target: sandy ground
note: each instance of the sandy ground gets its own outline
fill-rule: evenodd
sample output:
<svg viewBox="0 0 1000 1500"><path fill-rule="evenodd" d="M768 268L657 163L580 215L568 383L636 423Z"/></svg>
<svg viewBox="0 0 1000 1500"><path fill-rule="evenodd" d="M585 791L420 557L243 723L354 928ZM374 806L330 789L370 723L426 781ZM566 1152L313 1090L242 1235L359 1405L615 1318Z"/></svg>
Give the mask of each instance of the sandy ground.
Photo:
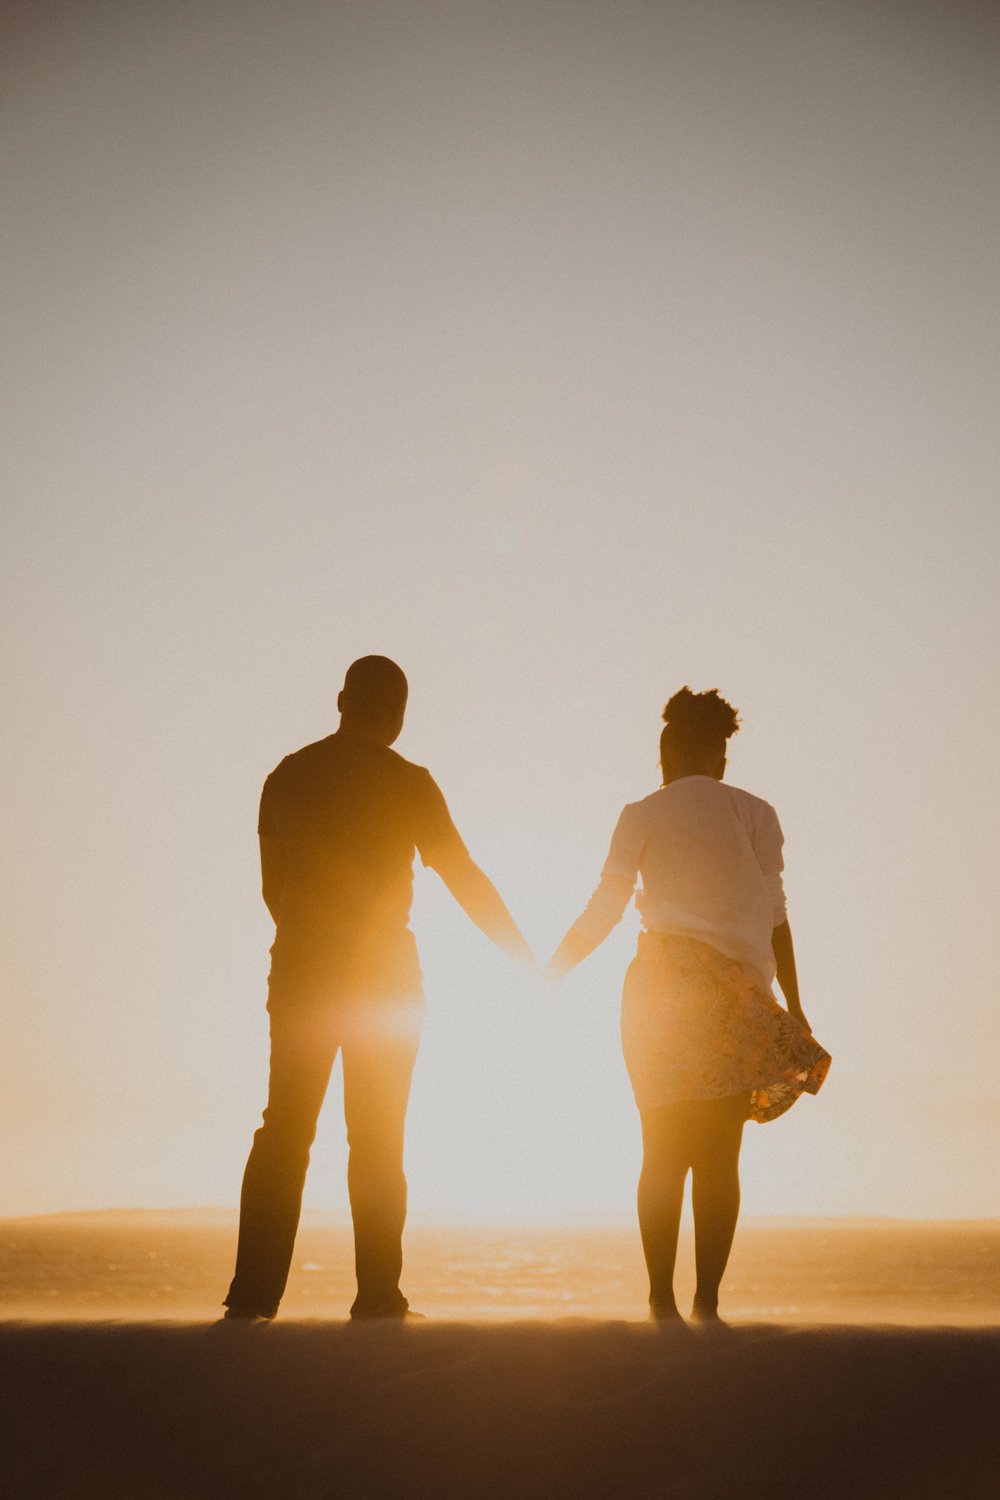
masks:
<svg viewBox="0 0 1000 1500"><path fill-rule="evenodd" d="M366 1500L614 1497L618 1500L778 1500L795 1495L811 1500L999 1500L1000 1487L1000 1224L748 1223L742 1226L723 1295L730 1331L657 1330L642 1320L647 1289L635 1230L408 1229L405 1289L429 1319L404 1326L352 1326L343 1321L353 1293L350 1229L345 1223L304 1223L281 1317L274 1325L216 1324L236 1240L232 1213L62 1215L0 1222L0 1442L1 1500L255 1500ZM684 1232L678 1285L684 1307L691 1297L691 1243Z"/></svg>
<svg viewBox="0 0 1000 1500"><path fill-rule="evenodd" d="M746 1324L715 1333L621 1321L542 1321L376 1325L294 1320L271 1325L150 1323L9 1323L0 1326L0 1376L4 1393L0 1490L7 1499L198 1500L202 1497L299 1497L303 1500L506 1497L761 1500L794 1495L881 1500L993 1500L1000 1492L1000 1330Z"/></svg>

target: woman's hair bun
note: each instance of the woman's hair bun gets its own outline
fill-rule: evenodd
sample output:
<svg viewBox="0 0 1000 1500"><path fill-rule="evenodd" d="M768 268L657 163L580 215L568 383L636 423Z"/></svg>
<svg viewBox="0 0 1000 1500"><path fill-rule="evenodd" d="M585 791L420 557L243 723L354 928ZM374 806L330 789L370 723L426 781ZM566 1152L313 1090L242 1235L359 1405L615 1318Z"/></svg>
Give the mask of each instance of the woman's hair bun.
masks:
<svg viewBox="0 0 1000 1500"><path fill-rule="evenodd" d="M739 729L738 711L721 696L716 688L696 694L686 685L669 699L664 708L662 717L669 730L681 740L725 741Z"/></svg>

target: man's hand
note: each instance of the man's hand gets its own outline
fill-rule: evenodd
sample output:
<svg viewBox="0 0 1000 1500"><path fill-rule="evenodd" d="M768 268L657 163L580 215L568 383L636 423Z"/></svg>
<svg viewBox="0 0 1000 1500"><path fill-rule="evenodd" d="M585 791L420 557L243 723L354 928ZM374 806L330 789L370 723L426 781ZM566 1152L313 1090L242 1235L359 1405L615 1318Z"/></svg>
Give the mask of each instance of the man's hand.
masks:
<svg viewBox="0 0 1000 1500"><path fill-rule="evenodd" d="M537 960L492 882L475 863L459 839L434 858L433 865L458 903L478 928L500 948L516 960L538 970Z"/></svg>

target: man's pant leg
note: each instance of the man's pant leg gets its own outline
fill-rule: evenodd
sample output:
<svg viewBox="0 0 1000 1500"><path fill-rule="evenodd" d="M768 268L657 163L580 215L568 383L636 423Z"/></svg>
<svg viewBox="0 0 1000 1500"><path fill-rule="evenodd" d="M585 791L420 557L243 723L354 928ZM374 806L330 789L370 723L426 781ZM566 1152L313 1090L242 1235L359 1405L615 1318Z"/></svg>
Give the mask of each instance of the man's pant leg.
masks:
<svg viewBox="0 0 1000 1500"><path fill-rule="evenodd" d="M407 1205L407 1186L403 1168L405 1121L412 1075L419 1045L422 1003L394 1004L359 1015L345 1030L343 1040L344 1101L349 1149L348 1182L354 1230L358 1295L351 1312L361 1316L404 1312L407 1306L399 1288L402 1263L402 1237Z"/></svg>
<svg viewBox="0 0 1000 1500"><path fill-rule="evenodd" d="M254 1140L243 1178L236 1271L224 1304L232 1309L273 1318L285 1289L301 1210L302 1196L315 1129L340 1040L334 1018L317 1007L291 1008L272 1011L270 1024L271 1046L268 1102Z"/></svg>

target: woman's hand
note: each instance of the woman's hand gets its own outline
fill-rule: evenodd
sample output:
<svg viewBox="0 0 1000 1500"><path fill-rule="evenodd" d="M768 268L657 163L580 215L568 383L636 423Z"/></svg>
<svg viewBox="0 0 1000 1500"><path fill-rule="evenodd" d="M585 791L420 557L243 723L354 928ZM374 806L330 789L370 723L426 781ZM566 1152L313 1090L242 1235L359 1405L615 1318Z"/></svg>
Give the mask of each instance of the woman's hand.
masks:
<svg viewBox="0 0 1000 1500"><path fill-rule="evenodd" d="M597 946L598 943L579 934L574 925L566 934L550 959L545 969L546 976L552 980L560 979L580 962Z"/></svg>

